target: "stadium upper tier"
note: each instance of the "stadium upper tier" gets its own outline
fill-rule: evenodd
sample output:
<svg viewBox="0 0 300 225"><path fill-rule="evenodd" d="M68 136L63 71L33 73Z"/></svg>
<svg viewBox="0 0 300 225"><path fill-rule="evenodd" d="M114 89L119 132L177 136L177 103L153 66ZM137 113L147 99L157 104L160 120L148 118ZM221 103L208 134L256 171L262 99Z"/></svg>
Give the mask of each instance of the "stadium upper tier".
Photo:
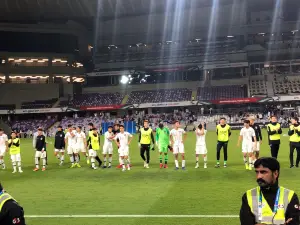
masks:
<svg viewBox="0 0 300 225"><path fill-rule="evenodd" d="M181 88L176 89L167 89L155 90L137 91L132 91L127 102L129 104L151 103L166 102L167 102L190 101L192 97L192 90L185 88Z"/></svg>
<svg viewBox="0 0 300 225"><path fill-rule="evenodd" d="M39 100L31 102L23 102L21 106L22 109L30 109L47 108L51 108L55 102L57 102L58 99L57 99L53 98L55 99L45 100Z"/></svg>
<svg viewBox="0 0 300 225"><path fill-rule="evenodd" d="M200 100L210 100L225 99L238 98L242 98L247 97L247 86L245 85L233 85L231 86L221 86L198 88L197 95L197 99Z"/></svg>
<svg viewBox="0 0 300 225"><path fill-rule="evenodd" d="M77 107L86 106L113 105L120 105L122 100L123 100L124 96L117 92L118 93L113 93L99 94L97 93L89 94L75 95L73 99L67 104L70 106Z"/></svg>
<svg viewBox="0 0 300 225"><path fill-rule="evenodd" d="M56 120L54 119L47 119L43 120L39 119L34 119L32 120L18 120L13 123L11 127L12 127L13 130L17 129L16 130L25 132L29 130L29 131L33 131L37 130L38 127L41 127L45 129L45 130L49 128L50 126L54 124Z"/></svg>

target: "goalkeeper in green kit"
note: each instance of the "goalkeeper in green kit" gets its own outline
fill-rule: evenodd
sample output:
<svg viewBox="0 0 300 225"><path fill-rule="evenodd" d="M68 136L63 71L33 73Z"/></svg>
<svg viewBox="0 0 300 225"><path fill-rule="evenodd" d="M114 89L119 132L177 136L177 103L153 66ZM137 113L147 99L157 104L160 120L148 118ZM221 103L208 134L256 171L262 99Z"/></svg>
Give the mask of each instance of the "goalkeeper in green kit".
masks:
<svg viewBox="0 0 300 225"><path fill-rule="evenodd" d="M164 127L164 126L161 122L156 130L156 145L158 145L159 150L160 168L168 168L168 164L167 166L168 160L168 149L170 148L171 151L170 145L169 147L170 139L170 132L168 128ZM162 158L164 153L164 167Z"/></svg>

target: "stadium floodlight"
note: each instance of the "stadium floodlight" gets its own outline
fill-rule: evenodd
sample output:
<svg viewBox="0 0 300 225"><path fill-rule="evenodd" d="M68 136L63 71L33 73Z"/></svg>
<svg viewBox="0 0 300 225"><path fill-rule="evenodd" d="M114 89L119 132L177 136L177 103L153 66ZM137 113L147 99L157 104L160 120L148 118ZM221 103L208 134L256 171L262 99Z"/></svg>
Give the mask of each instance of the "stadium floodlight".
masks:
<svg viewBox="0 0 300 225"><path fill-rule="evenodd" d="M235 36L229 35L228 34L227 38L233 38Z"/></svg>
<svg viewBox="0 0 300 225"><path fill-rule="evenodd" d="M123 84L127 84L129 80L130 79L126 76L124 74L121 78L120 82Z"/></svg>

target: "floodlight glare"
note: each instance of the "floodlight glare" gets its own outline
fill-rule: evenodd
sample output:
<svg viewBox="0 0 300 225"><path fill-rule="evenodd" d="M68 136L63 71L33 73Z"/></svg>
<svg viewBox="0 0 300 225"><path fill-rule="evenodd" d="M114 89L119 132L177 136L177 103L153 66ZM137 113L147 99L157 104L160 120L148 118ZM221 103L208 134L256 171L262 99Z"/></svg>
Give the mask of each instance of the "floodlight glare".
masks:
<svg viewBox="0 0 300 225"><path fill-rule="evenodd" d="M124 74L121 78L120 82L123 84L127 84L129 80L130 79L126 76Z"/></svg>

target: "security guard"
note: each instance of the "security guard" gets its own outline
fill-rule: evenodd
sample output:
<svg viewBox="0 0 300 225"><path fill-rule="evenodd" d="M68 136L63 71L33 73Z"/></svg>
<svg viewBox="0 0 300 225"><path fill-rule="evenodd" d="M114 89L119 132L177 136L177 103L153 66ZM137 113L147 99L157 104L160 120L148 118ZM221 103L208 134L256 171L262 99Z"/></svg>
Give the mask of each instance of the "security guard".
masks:
<svg viewBox="0 0 300 225"><path fill-rule="evenodd" d="M88 137L89 135L88 139L91 137L93 137L93 135L96 129L97 132L97 129L95 128L93 123L89 123L88 125L89 127L89 131L88 135L89 133ZM97 157L93 158L98 162L99 166L100 168L102 164L102 162L98 155L95 156Z"/></svg>
<svg viewBox="0 0 300 225"><path fill-rule="evenodd" d="M259 186L246 192L242 198L242 204L240 212L240 219L241 225L259 225L263 224L286 225L299 225L299 200L295 192L278 185L278 180L280 172L280 165L276 158L269 157L264 158L259 158L254 164L257 182Z"/></svg>
<svg viewBox="0 0 300 225"><path fill-rule="evenodd" d="M89 151L89 156L91 160L92 168L93 169L97 169L97 167L95 165L95 161L96 157L98 157L98 152L100 149L100 136L96 128L92 128L92 130L88 138L87 144ZM99 163L99 167L101 166L102 162L102 160L100 165Z"/></svg>
<svg viewBox="0 0 300 225"><path fill-rule="evenodd" d="M144 120L144 124L143 128L140 129L139 141L140 151L140 155L141 157L144 161L144 168L149 168L150 156L150 147L153 151L154 150L154 146L153 146L151 148L151 140L153 144L154 145L155 141L154 140L154 136L152 130L149 126L149 122L148 120ZM145 151L146 153L146 159L145 156Z"/></svg>
<svg viewBox="0 0 300 225"><path fill-rule="evenodd" d="M288 134L290 137L290 157L289 155L290 161L290 168L293 168L294 166L293 154L295 149L296 149L297 153L296 163L296 167L299 167L300 157L300 129L299 122L297 117L291 119L291 124L289 129Z"/></svg>
<svg viewBox="0 0 300 225"><path fill-rule="evenodd" d="M224 151L224 166L226 169L227 165L227 157L228 159L227 152L229 138L231 134L231 128L227 123L226 125L226 120L225 118L221 118L220 120L220 124L218 124L216 128L217 138L217 163L215 167L215 168L219 168L220 166L220 162L219 164L220 158L220 154L222 147Z"/></svg>
<svg viewBox="0 0 300 225"><path fill-rule="evenodd" d="M26 225L25 222L24 213L23 208L19 206L17 202L13 199L13 197L8 194L4 191L2 186L0 182L0 224L3 225Z"/></svg>
<svg viewBox="0 0 300 225"><path fill-rule="evenodd" d="M280 134L282 134L282 131L281 126L277 121L277 120L276 116L271 116L271 122L267 125L267 129L269 137L269 142L271 150L271 156L277 159L278 154L280 146Z"/></svg>

